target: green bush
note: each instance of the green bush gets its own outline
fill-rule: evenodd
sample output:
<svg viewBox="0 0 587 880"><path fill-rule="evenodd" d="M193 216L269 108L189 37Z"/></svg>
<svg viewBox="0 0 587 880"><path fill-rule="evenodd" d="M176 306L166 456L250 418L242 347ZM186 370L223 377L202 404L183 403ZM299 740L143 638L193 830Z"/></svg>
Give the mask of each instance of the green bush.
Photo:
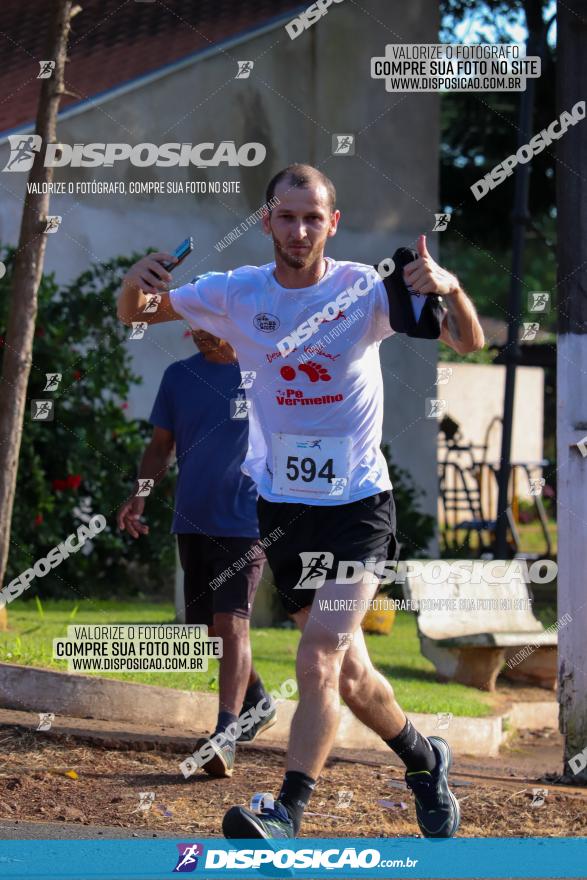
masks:
<svg viewBox="0 0 587 880"><path fill-rule="evenodd" d="M105 515L108 527L91 542L41 579L34 579L28 596L108 596L165 590L168 596L173 586L174 554L173 538L169 534L173 505L173 479L169 474L156 490L159 503L149 507L150 534L135 542L116 528L116 511L130 492L139 460L153 428L145 421L127 421L124 412L131 385L143 381L130 370L131 358L123 343L129 332L116 318L116 295L123 274L136 258L130 256L92 267L66 287L58 286L53 274L44 275L40 287L32 366L29 379L6 583L30 566L95 514ZM2 258L8 269L0 284L0 358L4 352L8 297L14 251L5 249ZM55 399L54 421L32 421L31 399ZM56 391L44 391L47 373L62 373L61 383Z"/></svg>

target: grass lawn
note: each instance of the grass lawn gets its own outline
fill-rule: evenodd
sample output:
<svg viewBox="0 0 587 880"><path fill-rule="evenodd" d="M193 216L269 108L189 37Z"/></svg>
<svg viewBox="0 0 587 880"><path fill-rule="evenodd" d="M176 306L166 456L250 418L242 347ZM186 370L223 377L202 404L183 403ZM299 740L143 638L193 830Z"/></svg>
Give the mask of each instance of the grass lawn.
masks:
<svg viewBox="0 0 587 880"><path fill-rule="evenodd" d="M541 525L539 521L527 523L517 523L522 549L526 552L533 552L545 555L545 541ZM547 523L547 530L550 537L552 553L556 555L557 551L557 523L550 518Z"/></svg>
<svg viewBox="0 0 587 880"><path fill-rule="evenodd" d="M520 540L520 551L528 553L535 553L542 557L546 555L546 545L540 522L538 520L528 523L517 523ZM557 523L550 518L547 522L547 529L551 542L551 551L554 556L557 552ZM450 539L457 547L465 545L466 530L449 531ZM480 546L477 537L474 533L470 539L470 545L473 551ZM483 536L486 543L489 537L486 531Z"/></svg>
<svg viewBox="0 0 587 880"><path fill-rule="evenodd" d="M66 661L52 659L52 638L66 636L66 626L73 624L169 623L174 621L174 609L171 603L148 603L144 601L80 601L77 606L66 600L47 600L40 607L34 602L19 601L8 607L9 631L0 633L0 661L67 671ZM451 712L455 715L482 716L492 713L492 701L489 695L456 683L440 684L435 681L434 667L420 654L414 615L399 612L390 636L368 635L367 641L372 658L377 667L393 684L399 701L406 711L431 713ZM296 630L280 628L252 629L253 661L269 689L278 688L286 678L295 678L295 658L299 635ZM188 690L217 691L217 661L210 661L208 672L103 673L104 677Z"/></svg>

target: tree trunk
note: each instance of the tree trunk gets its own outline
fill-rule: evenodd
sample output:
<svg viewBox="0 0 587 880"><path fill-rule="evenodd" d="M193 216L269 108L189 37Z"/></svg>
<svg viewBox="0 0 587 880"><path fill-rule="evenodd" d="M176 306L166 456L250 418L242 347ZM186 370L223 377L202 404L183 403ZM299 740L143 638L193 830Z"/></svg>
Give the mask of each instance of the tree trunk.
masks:
<svg viewBox="0 0 587 880"><path fill-rule="evenodd" d="M18 247L15 255L0 388L0 409L2 416L0 427L0 584L4 581L6 568L28 380L32 361L33 340L37 310L37 294L42 275L46 241L44 230L49 207L49 194L30 193L26 191ZM71 0L51 0L52 16L45 59L55 61L55 67L50 78L42 80L35 131L43 140L29 174L28 182L41 184L51 182L54 169L44 167L46 144L56 141L56 121L60 99L63 92L64 71L71 15Z"/></svg>
<svg viewBox="0 0 587 880"><path fill-rule="evenodd" d="M587 760L578 757L587 746L587 600L585 589L587 573L587 454L587 311L587 135L587 122L583 120L570 127L557 143L558 274L558 302L559 318L557 414L558 480L558 617L568 614L573 619L559 630L559 674L560 728L565 737L564 762L565 774L578 784L587 784ZM587 5L584 0L567 0L558 5L557 95L558 113L571 110L578 101L584 100L587 77Z"/></svg>

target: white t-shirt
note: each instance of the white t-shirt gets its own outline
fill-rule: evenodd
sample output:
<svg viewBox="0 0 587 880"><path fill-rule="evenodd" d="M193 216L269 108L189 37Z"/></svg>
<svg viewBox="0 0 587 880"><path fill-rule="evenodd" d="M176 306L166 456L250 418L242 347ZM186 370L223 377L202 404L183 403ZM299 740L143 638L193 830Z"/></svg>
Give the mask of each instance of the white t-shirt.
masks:
<svg viewBox="0 0 587 880"><path fill-rule="evenodd" d="M379 356L380 341L394 333L390 325L387 293L378 273L371 265L327 259L327 272L317 284L299 289L284 288L275 280L274 262L260 267L246 266L224 273L210 272L170 292L171 306L194 328L200 328L229 341L237 353L246 393L249 422L249 449L243 468L258 484L259 494L269 501L329 505L349 503L392 488L385 459L380 450L383 413L383 386Z"/></svg>

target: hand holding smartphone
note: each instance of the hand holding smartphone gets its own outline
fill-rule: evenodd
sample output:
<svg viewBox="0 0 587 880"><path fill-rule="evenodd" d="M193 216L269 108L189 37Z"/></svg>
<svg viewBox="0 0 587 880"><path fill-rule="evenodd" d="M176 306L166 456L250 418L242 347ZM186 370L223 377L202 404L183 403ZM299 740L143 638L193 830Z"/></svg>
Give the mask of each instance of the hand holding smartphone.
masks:
<svg viewBox="0 0 587 880"><path fill-rule="evenodd" d="M140 259L129 269L124 278L124 286L141 290L147 294L157 294L168 292L168 286L171 281L171 273L193 250L193 237L188 237L176 249L173 254L176 258L172 263L169 259L170 254L166 252L151 253Z"/></svg>
<svg viewBox="0 0 587 880"><path fill-rule="evenodd" d="M171 272L193 251L193 237L188 237L176 248L172 255L176 257L176 262L166 262L161 264L166 271Z"/></svg>

